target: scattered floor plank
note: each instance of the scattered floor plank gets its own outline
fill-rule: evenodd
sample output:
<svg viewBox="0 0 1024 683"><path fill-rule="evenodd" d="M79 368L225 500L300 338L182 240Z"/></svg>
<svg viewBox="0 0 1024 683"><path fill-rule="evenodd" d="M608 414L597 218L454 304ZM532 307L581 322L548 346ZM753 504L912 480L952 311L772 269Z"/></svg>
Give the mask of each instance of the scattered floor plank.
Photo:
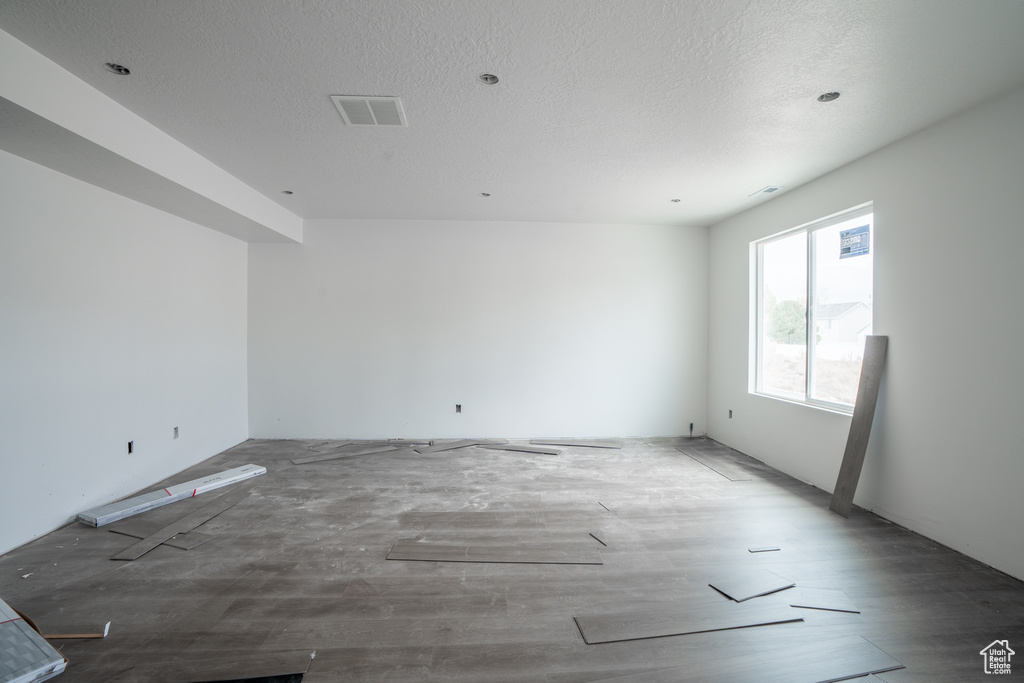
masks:
<svg viewBox="0 0 1024 683"><path fill-rule="evenodd" d="M828 683L857 679L856 683L870 683L872 679L859 678L867 675L904 668L903 664L860 636L852 636L737 657L730 657L646 673L603 679L608 683L677 683L681 681L713 681L717 683L794 683Z"/></svg>
<svg viewBox="0 0 1024 683"><path fill-rule="evenodd" d="M142 556L172 537L180 533L187 533L238 503L251 493L246 489L241 489L221 496L206 505L191 513L162 528L116 555L110 559L132 561Z"/></svg>
<svg viewBox="0 0 1024 683"><path fill-rule="evenodd" d="M676 447L677 450L699 463L732 481L753 481L753 476L741 466L726 457L717 455L712 455L688 448Z"/></svg>
<svg viewBox="0 0 1024 683"><path fill-rule="evenodd" d="M778 547L771 546L767 547L748 548L748 552L753 553L758 553L779 551L782 549Z"/></svg>
<svg viewBox="0 0 1024 683"><path fill-rule="evenodd" d="M332 460L356 456L388 452L398 450L396 446L392 445L369 445L371 446L348 447L324 454L293 459L291 461L293 464L298 465Z"/></svg>
<svg viewBox="0 0 1024 683"><path fill-rule="evenodd" d="M140 665L124 672L109 681L113 683L209 683L257 680L306 674L313 659L310 651L294 651L273 653L254 653L243 656L195 659Z"/></svg>
<svg viewBox="0 0 1024 683"><path fill-rule="evenodd" d="M161 528L152 522L136 519L116 523L107 529L111 532L143 540ZM188 533L178 534L166 540L161 544L184 550L189 550L213 539L216 536L197 531L193 531Z"/></svg>
<svg viewBox="0 0 1024 683"><path fill-rule="evenodd" d="M550 564L579 564L598 565L603 564L598 547L588 544L492 546L471 546L422 543L412 538L397 541L387 556L387 560L400 560L446 562L491 563Z"/></svg>
<svg viewBox="0 0 1024 683"><path fill-rule="evenodd" d="M541 454L554 455L558 455L562 453L562 449L540 447L536 446L516 444L482 444L483 447L488 449Z"/></svg>
<svg viewBox="0 0 1024 683"><path fill-rule="evenodd" d="M615 439L550 439L543 438L539 439L530 439L531 444L560 446L569 447L584 447L595 448L618 449L622 449L622 441Z"/></svg>
<svg viewBox="0 0 1024 683"><path fill-rule="evenodd" d="M787 594L789 605L798 608L841 612L860 613L860 611L847 594L839 590L807 588L799 587Z"/></svg>
<svg viewBox="0 0 1024 683"><path fill-rule="evenodd" d="M772 572L762 569L756 569L727 575L714 580L708 585L737 602L743 602L750 599L793 587L795 583L783 578Z"/></svg>
<svg viewBox="0 0 1024 683"><path fill-rule="evenodd" d="M414 450L421 454L440 452L474 446L481 445L489 445L506 444L507 440L497 439L463 439L439 443L433 443L433 445L416 447Z"/></svg>
<svg viewBox="0 0 1024 683"><path fill-rule="evenodd" d="M589 531L589 535L599 542L603 546L608 546L608 543L604 540L606 536L602 530Z"/></svg>
<svg viewBox="0 0 1024 683"><path fill-rule="evenodd" d="M802 621L800 614L789 608L775 605L739 605L722 601L721 602L692 604L664 610L578 616L574 617L584 639L589 644L595 644L681 635Z"/></svg>

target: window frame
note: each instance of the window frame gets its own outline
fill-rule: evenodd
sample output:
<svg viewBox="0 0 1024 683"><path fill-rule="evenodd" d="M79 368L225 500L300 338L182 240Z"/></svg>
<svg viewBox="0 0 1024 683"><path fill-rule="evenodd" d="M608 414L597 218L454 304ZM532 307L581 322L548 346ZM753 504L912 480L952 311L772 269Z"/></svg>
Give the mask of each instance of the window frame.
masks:
<svg viewBox="0 0 1024 683"><path fill-rule="evenodd" d="M811 397L814 375L815 323L814 313L816 302L816 233L839 224L870 216L871 255L874 259L874 217L873 202L869 201L839 212L751 242L750 247L751 293L748 392L755 395L844 414L852 414L854 406ZM764 349L762 341L764 337L764 245L793 236L801 233L806 233L806 298L805 325L806 329L805 354L804 394L802 398L771 393L764 391L762 374ZM875 319L872 312L872 326Z"/></svg>

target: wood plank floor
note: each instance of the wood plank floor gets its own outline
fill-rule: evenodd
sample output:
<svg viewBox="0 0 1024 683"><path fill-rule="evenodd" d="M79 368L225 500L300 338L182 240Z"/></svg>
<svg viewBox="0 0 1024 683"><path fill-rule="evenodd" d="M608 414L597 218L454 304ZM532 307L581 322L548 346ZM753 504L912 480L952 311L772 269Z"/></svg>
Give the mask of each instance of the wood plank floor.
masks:
<svg viewBox="0 0 1024 683"><path fill-rule="evenodd" d="M210 662L317 651L304 681L456 681L580 683L673 670L672 678L744 657L776 661L815 642L860 636L907 666L880 676L890 683L986 680L979 651L995 639L1007 639L1018 652L1024 643L1024 584L858 508L847 520L828 511L830 496L709 441L692 445L742 464L752 480L732 482L676 450L686 440L625 440L621 450L568 447L557 456L471 447L419 455L410 448L297 466L289 461L332 450L327 441L247 441L174 478L178 482L251 462L267 467L268 474L249 482L250 497L196 530L216 537L188 551L161 545L133 563L110 561L134 539L74 523L0 557L0 597L41 623L112 622L108 638L57 643L70 662L60 681L105 681L137 666L138 673ZM862 614L794 609L804 622L595 645L585 644L572 615L650 611L725 598L708 586L718 575L765 568L806 588L840 590ZM549 565L386 561L394 540L411 538L430 543L467 546L568 545L591 542L599 549L604 565ZM144 513L136 519L159 528L207 504L210 494ZM792 609L785 591L749 601ZM748 548L778 546L778 552L750 553ZM598 528L605 547L588 535Z"/></svg>

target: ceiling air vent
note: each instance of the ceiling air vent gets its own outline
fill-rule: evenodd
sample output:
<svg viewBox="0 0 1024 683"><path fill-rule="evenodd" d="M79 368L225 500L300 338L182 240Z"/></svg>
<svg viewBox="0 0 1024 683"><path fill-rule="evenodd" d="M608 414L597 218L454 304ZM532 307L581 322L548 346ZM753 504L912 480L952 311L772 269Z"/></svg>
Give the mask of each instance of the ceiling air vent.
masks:
<svg viewBox="0 0 1024 683"><path fill-rule="evenodd" d="M407 125L400 97L375 97L334 95L330 97L338 109L345 123L354 126L392 126L403 127Z"/></svg>
<svg viewBox="0 0 1024 683"><path fill-rule="evenodd" d="M770 195L782 189L782 186L767 186L747 196L754 197L762 195Z"/></svg>

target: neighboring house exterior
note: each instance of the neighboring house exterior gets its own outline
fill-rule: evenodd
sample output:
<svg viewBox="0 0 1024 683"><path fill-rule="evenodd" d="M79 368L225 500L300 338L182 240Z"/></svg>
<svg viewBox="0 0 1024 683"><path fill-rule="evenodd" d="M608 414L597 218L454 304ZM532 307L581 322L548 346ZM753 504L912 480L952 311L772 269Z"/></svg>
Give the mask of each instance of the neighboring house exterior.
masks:
<svg viewBox="0 0 1024 683"><path fill-rule="evenodd" d="M858 342L862 344L865 335L871 334L872 320L872 307L862 302L849 302L832 304L818 305L814 308L814 323L816 337L819 344L853 343Z"/></svg>

